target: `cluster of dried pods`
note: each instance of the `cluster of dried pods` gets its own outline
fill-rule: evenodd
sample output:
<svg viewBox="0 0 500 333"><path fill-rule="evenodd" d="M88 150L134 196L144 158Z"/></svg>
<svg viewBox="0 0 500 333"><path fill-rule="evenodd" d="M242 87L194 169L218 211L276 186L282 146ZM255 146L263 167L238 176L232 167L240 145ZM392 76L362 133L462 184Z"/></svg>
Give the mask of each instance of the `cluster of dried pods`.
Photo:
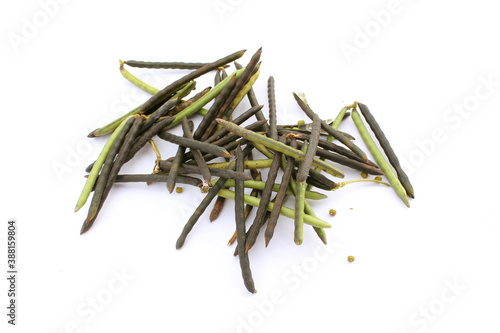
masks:
<svg viewBox="0 0 500 333"><path fill-rule="evenodd" d="M94 192L87 217L81 229L82 234L91 228L114 183L121 182L166 182L170 194L179 183L197 186L205 190L206 195L184 227L176 244L177 250L182 247L188 235L200 217L214 199L216 200L210 216L211 221L216 220L227 198L235 200L235 233L228 243L238 242L235 253L239 259L245 286L251 293L256 292L247 253L255 243L261 229L265 226L264 236L266 246L271 242L280 214L294 220L294 243L302 244L304 223L312 226L322 242L326 243L325 229L331 225L316 216L307 200L325 199L326 195L311 189L335 190L351 182L369 180L362 179L336 183L320 172L343 179L344 173L326 160L360 171L364 174L385 175L394 190L409 207L408 197L414 197L411 185L387 139L367 107L357 102L343 108L333 122L323 121L311 109L303 95L293 94L299 106L312 121L309 125L277 126L274 77L268 79L269 122L265 117L252 88L259 75L261 50L259 49L244 68L235 62L236 70L230 75L226 75L225 68L243 55L245 51L239 51L211 63L167 63L130 61L120 62L120 70L123 76L140 88L153 95L146 102L113 122L90 133L89 138L111 134L97 160L87 168L87 180L76 207L75 212L83 206L92 192ZM138 79L125 69L123 65L146 68L164 68L191 70L188 74L159 90ZM121 167L149 142L158 156L153 174L129 175L119 174ZM365 153L355 144L351 135L338 131L341 121L350 114L375 162L370 161ZM209 87L188 99L184 100L196 87L195 79L211 71L216 71L214 88ZM156 136L178 146L176 155L164 161L152 139ZM378 149L356 109L361 111L396 173ZM252 107L235 118L232 114L246 95ZM282 205L287 195L295 197L295 207L291 209ZM245 223L253 207L258 207L253 222L247 230ZM196 128L188 118L196 114L204 116ZM168 130L181 123L183 136L174 135ZM256 121L244 127L239 126L254 115ZM262 179L260 168L268 168L267 180ZM254 159L253 154L256 149L266 159ZM224 158L226 162L206 163L219 157ZM253 188L249 196L244 193L245 188ZM281 168L281 181L276 183ZM208 110L203 107L213 101ZM381 180L370 180L388 185ZM203 180L191 175L201 175ZM219 178L212 181L212 175ZM321 135L329 135L325 140Z"/></svg>

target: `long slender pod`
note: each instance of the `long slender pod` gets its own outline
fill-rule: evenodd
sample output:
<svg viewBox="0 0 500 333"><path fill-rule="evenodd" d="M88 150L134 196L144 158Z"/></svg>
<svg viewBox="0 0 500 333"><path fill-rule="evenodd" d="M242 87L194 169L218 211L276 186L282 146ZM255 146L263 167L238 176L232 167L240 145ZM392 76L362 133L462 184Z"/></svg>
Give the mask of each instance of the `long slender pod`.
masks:
<svg viewBox="0 0 500 333"><path fill-rule="evenodd" d="M89 213L81 228L80 234L87 232L92 226L96 219L98 214L102 207L114 183L114 181L124 163L126 163L126 159L133 141L138 134L141 126L144 119L143 117L137 117L134 121L121 147L116 156L116 158L106 180L106 184L102 193L98 207L94 211L89 211Z"/></svg>
<svg viewBox="0 0 500 333"><path fill-rule="evenodd" d="M248 99L252 107L258 106L259 104L254 91L253 88L250 88L247 94ZM261 110L259 110L255 115L258 121L259 120L267 120ZM243 67L242 65L237 62L234 62L236 68L238 69L242 69ZM264 129L267 133L268 129L268 125L266 123L264 126Z"/></svg>
<svg viewBox="0 0 500 333"><path fill-rule="evenodd" d="M331 127L324 121L322 121L321 124L322 129L353 151L357 155L363 159L364 161L368 161L366 154L356 145L344 135ZM314 113L307 104L305 104L301 98L297 94L293 93L293 95L297 102L300 107L308 117L312 120Z"/></svg>
<svg viewBox="0 0 500 333"><path fill-rule="evenodd" d="M191 149L195 160L199 168L200 172L204 179L206 183L209 183L211 179L211 174L209 169L199 149ZM193 139L193 136L191 131L190 130L188 121L186 117L183 117L182 122L182 128L187 139L197 142L197 141ZM228 152L226 157L231 157L231 156Z"/></svg>
<svg viewBox="0 0 500 333"><path fill-rule="evenodd" d="M304 158L297 173L297 194L295 198L295 218L294 241L297 245L302 244L303 238L303 222L305 201L306 181L309 174L318 144L321 125L321 121L318 115L314 113L313 118L313 125L311 133L311 140L307 147Z"/></svg>
<svg viewBox="0 0 500 333"><path fill-rule="evenodd" d="M249 262L248 254L245 250L246 238L244 208L245 201L244 198L244 185L242 180L237 180L235 186L235 217L236 223L237 245L238 251L240 255L238 256L245 286L249 292L254 293L256 292ZM236 171L243 172L243 163L244 157L241 149L238 145L236 152Z"/></svg>
<svg viewBox="0 0 500 333"><path fill-rule="evenodd" d="M131 116L129 116L123 120L119 126L115 129L113 133L108 140L102 150L98 158L94 164L87 179L81 194L78 200L75 209L76 213L86 202L94 186L100 171L103 165L110 150L121 131Z"/></svg>
<svg viewBox="0 0 500 333"><path fill-rule="evenodd" d="M175 69L190 70L194 70L202 67L208 65L208 63L197 63L191 62L193 63L185 62L149 62L143 61L129 60L127 61L123 61L123 63L131 67L143 68L156 69Z"/></svg>
<svg viewBox="0 0 500 333"><path fill-rule="evenodd" d="M294 165L292 156L287 156L287 164L284 170L281 182L278 191L273 209L271 212L265 232L265 243L267 248L270 241L274 234L275 229L281 208L283 205L286 196ZM280 142L286 143L286 136L282 136L280 139Z"/></svg>
<svg viewBox="0 0 500 333"><path fill-rule="evenodd" d="M185 157L185 153L186 147L184 146L179 146L177 150L176 154L172 161L171 167L167 178L166 186L169 193L172 193L175 187L178 177L178 171L179 167L184 161ZM189 123L190 126L193 123ZM192 130L191 126L190 129Z"/></svg>
<svg viewBox="0 0 500 333"><path fill-rule="evenodd" d="M88 218L92 218L96 213L101 202L101 199L105 189L107 183L108 177L112 169L114 162L115 158L121 147L128 133L134 122L134 118L129 118L120 132L118 136L110 150L107 156L101 171L95 185L94 193L89 209Z"/></svg>
<svg viewBox="0 0 500 333"><path fill-rule="evenodd" d="M229 63L241 57L245 53L245 49L234 53L218 60L214 62L207 64L197 69L183 77L168 85L168 86L161 90L142 105L141 109L141 113L148 114L153 112L161 105L172 96L177 89L184 84L204 74L216 69Z"/></svg>
<svg viewBox="0 0 500 333"><path fill-rule="evenodd" d="M304 223L315 227L324 228L331 228L330 224L314 216L309 214L304 214ZM280 211L281 215L285 216L293 220L295 217L295 210L288 207L282 206ZM243 196L246 203L254 206L259 208L261 200L255 197L248 195ZM234 191L229 190L225 189L220 189L218 195L234 200L235 199L235 195ZM271 202L267 206L267 211L272 211L275 203Z"/></svg>
<svg viewBox="0 0 500 333"><path fill-rule="evenodd" d="M260 144L268 148L285 154L286 155L291 156L298 160L302 161L305 155L304 153L287 145L255 132L249 131L242 127L231 123L222 119L217 119L216 121L230 131L255 143ZM345 177L341 170L325 162L315 158L312 163L313 166L318 167L322 170L334 176L342 178Z"/></svg>
<svg viewBox="0 0 500 333"><path fill-rule="evenodd" d="M362 114L372 130L379 142L387 157L389 161L396 171L399 179L402 185L405 189L408 195L412 198L414 198L414 191L412 186L407 175L402 168L399 162L399 160L384 133L370 111L366 105L361 103L357 103Z"/></svg>
<svg viewBox="0 0 500 333"><path fill-rule="evenodd" d="M327 244L327 240L325 231L321 227L313 226L313 229L324 244ZM312 216L312 217L316 217L316 216L312 208L306 199L304 202L304 210L306 214ZM295 197L298 193L298 187L296 182L293 178L293 176L290 180L289 187ZM288 165L286 161L285 156L282 156L282 169L286 169L287 165ZM291 147L295 148L297 147L295 138L292 138L290 144Z"/></svg>
<svg viewBox="0 0 500 333"><path fill-rule="evenodd" d="M261 206L258 207L255 218L253 223L254 227L248 239L247 238L246 251L247 251L255 244L258 234L261 228L264 223L264 219L266 214L266 210L269 202L270 202L273 186L279 170L281 161L281 154L276 153L274 157L271 165L269 169L268 176L265 187L261 194Z"/></svg>
<svg viewBox="0 0 500 333"><path fill-rule="evenodd" d="M209 191L197 208L184 227L176 243L176 248L179 249L182 247L188 235L200 217L214 198L223 187L227 178L221 177L213 187L211 187ZM233 163L228 167L228 170L233 170L235 166L235 163L233 159Z"/></svg>
<svg viewBox="0 0 500 333"><path fill-rule="evenodd" d="M356 110L352 110L351 116L361 136L373 157L384 173L392 187L397 194L403 201L407 207L410 207L406 191L388 163L387 162L373 140L365 126L359 114Z"/></svg>

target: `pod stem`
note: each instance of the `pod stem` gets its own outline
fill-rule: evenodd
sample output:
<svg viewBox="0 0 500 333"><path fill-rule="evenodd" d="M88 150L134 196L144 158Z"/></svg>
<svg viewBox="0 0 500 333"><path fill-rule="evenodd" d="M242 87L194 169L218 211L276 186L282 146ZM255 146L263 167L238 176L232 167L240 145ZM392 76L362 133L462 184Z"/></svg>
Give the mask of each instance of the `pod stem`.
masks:
<svg viewBox="0 0 500 333"><path fill-rule="evenodd" d="M335 191L349 184L360 182L373 182L382 184L387 186L391 186L391 185L383 181L374 179L356 179L352 180L338 183L336 187L331 190L334 191Z"/></svg>
<svg viewBox="0 0 500 333"><path fill-rule="evenodd" d="M132 74L124 68L124 63L121 59L120 62L120 71L123 77L133 84L137 87L150 94L153 95L159 92L159 89L156 88L144 82Z"/></svg>

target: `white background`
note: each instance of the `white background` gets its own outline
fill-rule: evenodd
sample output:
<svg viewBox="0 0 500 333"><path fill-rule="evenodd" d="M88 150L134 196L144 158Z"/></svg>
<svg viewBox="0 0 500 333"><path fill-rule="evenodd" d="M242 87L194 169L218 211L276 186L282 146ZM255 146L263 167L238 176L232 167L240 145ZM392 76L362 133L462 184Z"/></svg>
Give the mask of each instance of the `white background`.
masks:
<svg viewBox="0 0 500 333"><path fill-rule="evenodd" d="M500 270L496 260L500 250L497 137L500 85L498 34L500 25L494 1L479 0L471 2L390 0L340 2L300 1L275 2L234 0L112 2L31 0L0 5L2 55L1 188L0 234L2 271L6 271L6 232L8 219L18 220L18 327L6 324L7 280L0 280L1 327L9 332L130 332L134 331L219 332L443 332L499 331ZM281 217L274 238L266 250L261 238L249 254L258 292L252 295L245 290L233 248L225 244L234 231L233 204L228 201L221 218L212 224L204 214L179 252L174 246L183 225L203 196L197 189L184 186L184 194L168 194L163 184L129 184L114 187L93 228L83 236L78 235L88 206L77 213L72 212L85 180L84 168L97 157L106 139L88 139L85 134L149 98L119 75L118 59L209 62L241 49L249 50L239 62L245 65L258 47L263 47L261 75L254 89L267 114L267 77L275 77L279 123L290 123L304 118L292 97L292 90L305 92L310 106L324 118L333 118L342 106L357 100L369 105L405 165L417 195L408 210L389 187L366 183L354 184L330 194L327 200L311 203L318 216L333 224L327 231L329 246L326 250L310 228L305 229L303 246L293 244L293 221ZM184 73L177 71L130 71L159 89ZM155 158L148 146L122 172L150 172ZM172 156L176 147L157 140L164 157ZM212 84L213 73L199 79L197 92ZM358 137L356 130L349 118L340 127ZM347 180L359 178L359 173L343 167ZM339 213L333 218L327 214L332 207ZM346 261L348 254L357 257L353 264ZM250 106L245 99L238 112Z"/></svg>

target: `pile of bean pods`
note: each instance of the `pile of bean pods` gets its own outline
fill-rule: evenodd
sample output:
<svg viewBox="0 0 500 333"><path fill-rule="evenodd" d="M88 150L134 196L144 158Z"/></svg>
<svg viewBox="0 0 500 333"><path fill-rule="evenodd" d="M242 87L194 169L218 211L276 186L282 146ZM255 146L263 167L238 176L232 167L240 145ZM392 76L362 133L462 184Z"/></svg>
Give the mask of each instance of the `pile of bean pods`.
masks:
<svg viewBox="0 0 500 333"><path fill-rule="evenodd" d="M326 245L325 228L329 228L330 224L318 218L307 201L323 199L327 196L312 189L335 190L350 182L334 182L329 176L343 178L345 174L335 165L340 165L361 171L364 179L350 181L372 181L391 186L409 208L408 197L414 198L413 189L385 135L365 104L356 102L343 108L333 121L323 121L311 109L303 94L292 94L299 106L312 123L305 125L277 126L274 77L268 79L268 118L266 118L252 88L260 73L260 48L244 68L236 62L246 51L239 51L211 63L199 63L120 61L120 71L126 79L152 95L145 103L107 125L93 131L88 137L110 136L97 160L87 168L87 179L74 211L79 211L93 192L88 214L81 229L81 235L92 227L111 189L116 182L166 182L167 190L172 193L177 184L187 184L199 187L206 195L185 225L176 243L177 250L182 247L188 235L211 202L215 201L209 220L217 219L226 199L234 199L235 223L236 231L229 243L238 242L235 253L239 258L244 283L249 292L256 292L247 254L263 228L266 247L272 238L280 215L294 220L294 243L302 244L304 224L311 226ZM124 66L160 69L182 69L190 72L159 91L145 83L126 70ZM138 151L150 145L157 155L153 174L121 174L120 170L124 164L132 160ZM350 115L375 161L370 161L365 152L354 143L351 135L337 130L342 120ZM196 78L215 70L214 88L209 87L188 98L196 86ZM155 142L157 137L177 145L176 155L163 160ZM244 98L248 98L252 108L238 115L234 112ZM364 116L385 154L380 151L357 110ZM291 208L283 206L286 196L295 196L295 207ZM254 219L248 229L245 223L253 207L258 207ZM183 136L174 135L168 130L178 125L182 126ZM367 174L385 176L390 184L383 182L381 178L366 179ZM196 128L190 118L196 115L203 116ZM233 61L236 68L229 76L225 71ZM268 167L267 179L257 170ZM253 117L257 118L244 128L241 124ZM253 188L249 195L244 193L245 188ZM256 152L265 158L253 159ZM226 161L212 162L219 157Z"/></svg>

